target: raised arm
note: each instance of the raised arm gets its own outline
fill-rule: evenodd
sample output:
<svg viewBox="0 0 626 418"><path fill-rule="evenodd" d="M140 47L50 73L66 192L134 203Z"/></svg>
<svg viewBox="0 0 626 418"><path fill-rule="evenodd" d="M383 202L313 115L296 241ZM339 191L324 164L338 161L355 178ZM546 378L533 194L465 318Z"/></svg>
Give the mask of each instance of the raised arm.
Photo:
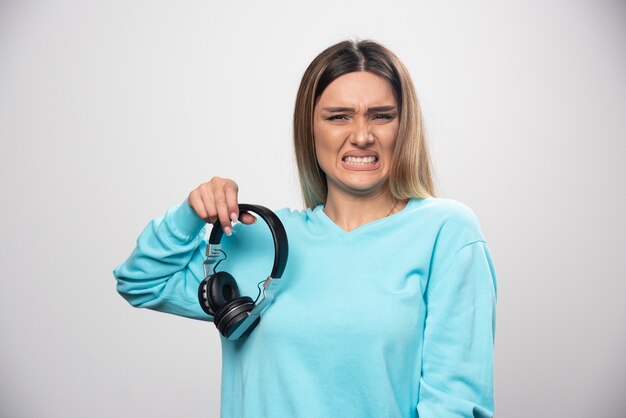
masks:
<svg viewBox="0 0 626 418"><path fill-rule="evenodd" d="M170 208L164 216L153 220L146 226L137 240L136 246L128 259L113 270L113 274L117 281L117 290L132 306L151 309L159 311L202 320L213 320L199 307L197 294L199 284L203 278L202 264L205 258L206 244L205 235L207 222L220 222L226 232L230 234L231 220L239 218L243 223L254 223L255 217L247 213L239 214L237 200L238 187L233 180L215 177L191 192L189 196L181 205Z"/></svg>
<svg viewBox="0 0 626 418"><path fill-rule="evenodd" d="M180 206L170 208L164 216L153 220L145 227L137 240L135 248L127 260L112 270L117 282L117 291L134 307L151 309L197 319L213 320L200 309L197 298L197 289L203 277L202 265L206 243L204 239L206 222L197 215L185 200Z"/></svg>

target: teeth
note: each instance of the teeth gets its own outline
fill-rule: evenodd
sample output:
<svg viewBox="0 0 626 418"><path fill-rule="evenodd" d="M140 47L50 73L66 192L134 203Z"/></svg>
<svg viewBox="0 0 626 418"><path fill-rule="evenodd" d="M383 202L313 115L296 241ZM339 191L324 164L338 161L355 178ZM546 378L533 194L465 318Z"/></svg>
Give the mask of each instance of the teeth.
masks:
<svg viewBox="0 0 626 418"><path fill-rule="evenodd" d="M357 157L347 156L349 157L345 157L345 161L352 164L372 164L376 161L376 157L372 156L366 157Z"/></svg>

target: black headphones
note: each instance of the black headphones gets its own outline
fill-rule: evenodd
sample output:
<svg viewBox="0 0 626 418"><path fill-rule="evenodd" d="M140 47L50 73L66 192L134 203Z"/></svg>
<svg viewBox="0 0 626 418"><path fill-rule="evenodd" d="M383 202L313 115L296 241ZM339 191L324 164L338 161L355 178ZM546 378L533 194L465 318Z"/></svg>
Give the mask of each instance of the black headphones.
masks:
<svg viewBox="0 0 626 418"><path fill-rule="evenodd" d="M279 218L269 209L259 205L239 204L240 212L252 212L258 214L268 225L273 237L275 254L273 267L269 277L263 282L263 299L257 303L247 296L241 296L236 282L233 276L225 271L215 272L219 260L224 253L221 249L220 243L223 235L223 230L220 223L216 222L212 229L206 251L206 259L203 265L205 277L199 286L198 295L200 305L205 312L214 317L214 322L220 333L229 340L235 340L248 331L252 331L259 322L261 313L267 308L272 301L281 283L280 279L284 271L288 255L288 243L285 230ZM218 262L214 267L209 267Z"/></svg>

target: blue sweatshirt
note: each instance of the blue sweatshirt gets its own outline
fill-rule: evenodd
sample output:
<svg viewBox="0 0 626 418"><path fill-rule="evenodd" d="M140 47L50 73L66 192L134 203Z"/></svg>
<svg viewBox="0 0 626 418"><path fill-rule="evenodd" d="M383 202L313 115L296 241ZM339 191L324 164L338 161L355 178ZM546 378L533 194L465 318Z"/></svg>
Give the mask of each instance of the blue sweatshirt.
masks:
<svg viewBox="0 0 626 418"><path fill-rule="evenodd" d="M491 257L474 212L456 200L437 198L413 198L401 212L368 223L347 233L324 214L323 206L295 212L286 208L275 212L284 225L289 241L289 257L278 294L251 335L232 342L221 337L222 353L221 418L368 417L411 417L432 418L493 416L493 351L495 324L496 278ZM137 240L137 246L128 259L113 270L119 292L131 305L203 320L213 320L199 306L197 297L206 247L206 224L185 201L149 223ZM233 274L243 295L258 297L258 283L268 277L273 261L273 243L268 226L259 218L254 225L235 224L232 235L222 237L222 248L229 256L217 268ZM207 332L218 332L213 325Z"/></svg>

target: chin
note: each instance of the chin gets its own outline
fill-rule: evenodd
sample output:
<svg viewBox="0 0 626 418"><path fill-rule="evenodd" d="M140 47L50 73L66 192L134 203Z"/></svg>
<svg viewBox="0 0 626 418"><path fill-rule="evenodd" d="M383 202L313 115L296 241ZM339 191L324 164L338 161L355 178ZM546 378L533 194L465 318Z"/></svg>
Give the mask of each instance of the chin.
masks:
<svg viewBox="0 0 626 418"><path fill-rule="evenodd" d="M378 172L377 175L371 175L374 173L365 174L368 172L354 172L350 173L339 173L339 176L332 176L332 183L340 189L355 195L370 195L379 190L384 186L386 177L382 176ZM327 181L331 181L331 177L327 176Z"/></svg>
<svg viewBox="0 0 626 418"><path fill-rule="evenodd" d="M374 192L379 190L382 186L382 182L346 182L342 184L342 188L355 194L364 195L370 194Z"/></svg>

